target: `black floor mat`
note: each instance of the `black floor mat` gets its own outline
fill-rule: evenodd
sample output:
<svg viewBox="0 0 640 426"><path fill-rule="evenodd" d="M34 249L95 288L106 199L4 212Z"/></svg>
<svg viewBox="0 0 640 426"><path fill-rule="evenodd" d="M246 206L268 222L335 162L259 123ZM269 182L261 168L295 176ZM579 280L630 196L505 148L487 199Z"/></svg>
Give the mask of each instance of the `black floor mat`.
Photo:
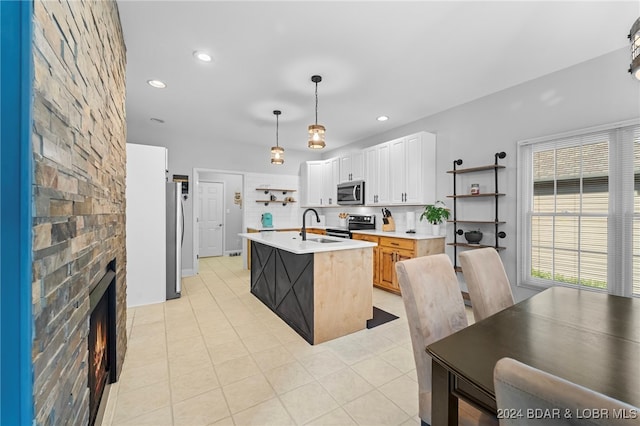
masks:
<svg viewBox="0 0 640 426"><path fill-rule="evenodd" d="M378 308L374 306L373 309L373 318L368 320L367 321L367 329L370 329L388 322L394 320L398 318L398 316L392 314Z"/></svg>

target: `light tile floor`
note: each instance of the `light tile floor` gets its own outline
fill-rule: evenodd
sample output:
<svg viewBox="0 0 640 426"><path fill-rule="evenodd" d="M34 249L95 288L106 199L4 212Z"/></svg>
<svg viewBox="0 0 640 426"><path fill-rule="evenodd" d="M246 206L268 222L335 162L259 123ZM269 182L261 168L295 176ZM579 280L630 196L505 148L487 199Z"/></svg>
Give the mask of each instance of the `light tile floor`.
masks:
<svg viewBox="0 0 640 426"><path fill-rule="evenodd" d="M112 386L102 424L106 426L135 425L356 425L419 425L417 397L418 388L410 340L402 298L374 288L374 305L401 317L392 322L314 346L307 343L249 292L249 271L243 270L241 257L216 257L201 259L199 276L185 278L181 298L164 303L129 309L127 315L128 348L119 382ZM469 320L473 321L471 310L467 309Z"/></svg>

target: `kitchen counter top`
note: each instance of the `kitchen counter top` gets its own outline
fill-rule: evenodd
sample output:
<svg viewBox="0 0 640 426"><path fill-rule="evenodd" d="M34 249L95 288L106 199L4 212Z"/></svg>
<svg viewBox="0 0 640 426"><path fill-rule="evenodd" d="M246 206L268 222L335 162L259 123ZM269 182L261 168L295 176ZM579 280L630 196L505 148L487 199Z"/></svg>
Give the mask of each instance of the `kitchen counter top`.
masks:
<svg viewBox="0 0 640 426"><path fill-rule="evenodd" d="M383 237L400 238L416 240L422 240L433 239L446 238L443 236L437 236L429 234L419 233L408 233L401 231L393 231L393 232L377 230L353 230L352 233L363 234Z"/></svg>
<svg viewBox="0 0 640 426"><path fill-rule="evenodd" d="M238 235L243 238L287 251L296 254L303 254L316 253L375 247L377 244L365 241L346 239L321 235L311 234L307 234L307 241L303 241L298 232L256 232L252 233L242 233ZM337 241L330 243L320 243L312 239L323 239Z"/></svg>
<svg viewBox="0 0 640 426"><path fill-rule="evenodd" d="M266 227L257 226L251 227L247 227L247 231L251 232L274 231L283 231L298 230L302 228L302 225L293 225L289 226L275 226L266 228ZM326 230L327 229L347 229L347 228L336 226L315 225L313 226L307 226L307 230L314 229Z"/></svg>
<svg viewBox="0 0 640 426"><path fill-rule="evenodd" d="M274 231L285 231L296 230L301 228L301 226L278 226L268 227L256 226L254 227L247 227L247 231L250 232Z"/></svg>

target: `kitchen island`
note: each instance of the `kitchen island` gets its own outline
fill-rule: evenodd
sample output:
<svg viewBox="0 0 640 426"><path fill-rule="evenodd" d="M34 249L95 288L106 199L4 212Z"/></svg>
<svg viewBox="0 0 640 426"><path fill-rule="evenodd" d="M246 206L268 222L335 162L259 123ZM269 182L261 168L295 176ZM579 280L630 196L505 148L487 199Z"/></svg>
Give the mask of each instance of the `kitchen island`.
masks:
<svg viewBox="0 0 640 426"><path fill-rule="evenodd" d="M372 318L372 292L373 250L375 243L309 234L305 242L297 232L262 232L238 234L251 242L251 292L306 340L311 344L317 344L346 335L365 328L367 319Z"/></svg>

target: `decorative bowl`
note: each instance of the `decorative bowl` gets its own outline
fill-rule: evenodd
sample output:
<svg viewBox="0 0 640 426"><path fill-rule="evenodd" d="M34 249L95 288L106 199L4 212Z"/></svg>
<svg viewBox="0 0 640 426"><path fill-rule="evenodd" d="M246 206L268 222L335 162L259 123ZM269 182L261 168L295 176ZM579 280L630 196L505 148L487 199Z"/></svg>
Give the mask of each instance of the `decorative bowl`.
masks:
<svg viewBox="0 0 640 426"><path fill-rule="evenodd" d="M483 236L482 232L478 231L468 231L464 233L465 238L469 244L477 244L481 241Z"/></svg>

